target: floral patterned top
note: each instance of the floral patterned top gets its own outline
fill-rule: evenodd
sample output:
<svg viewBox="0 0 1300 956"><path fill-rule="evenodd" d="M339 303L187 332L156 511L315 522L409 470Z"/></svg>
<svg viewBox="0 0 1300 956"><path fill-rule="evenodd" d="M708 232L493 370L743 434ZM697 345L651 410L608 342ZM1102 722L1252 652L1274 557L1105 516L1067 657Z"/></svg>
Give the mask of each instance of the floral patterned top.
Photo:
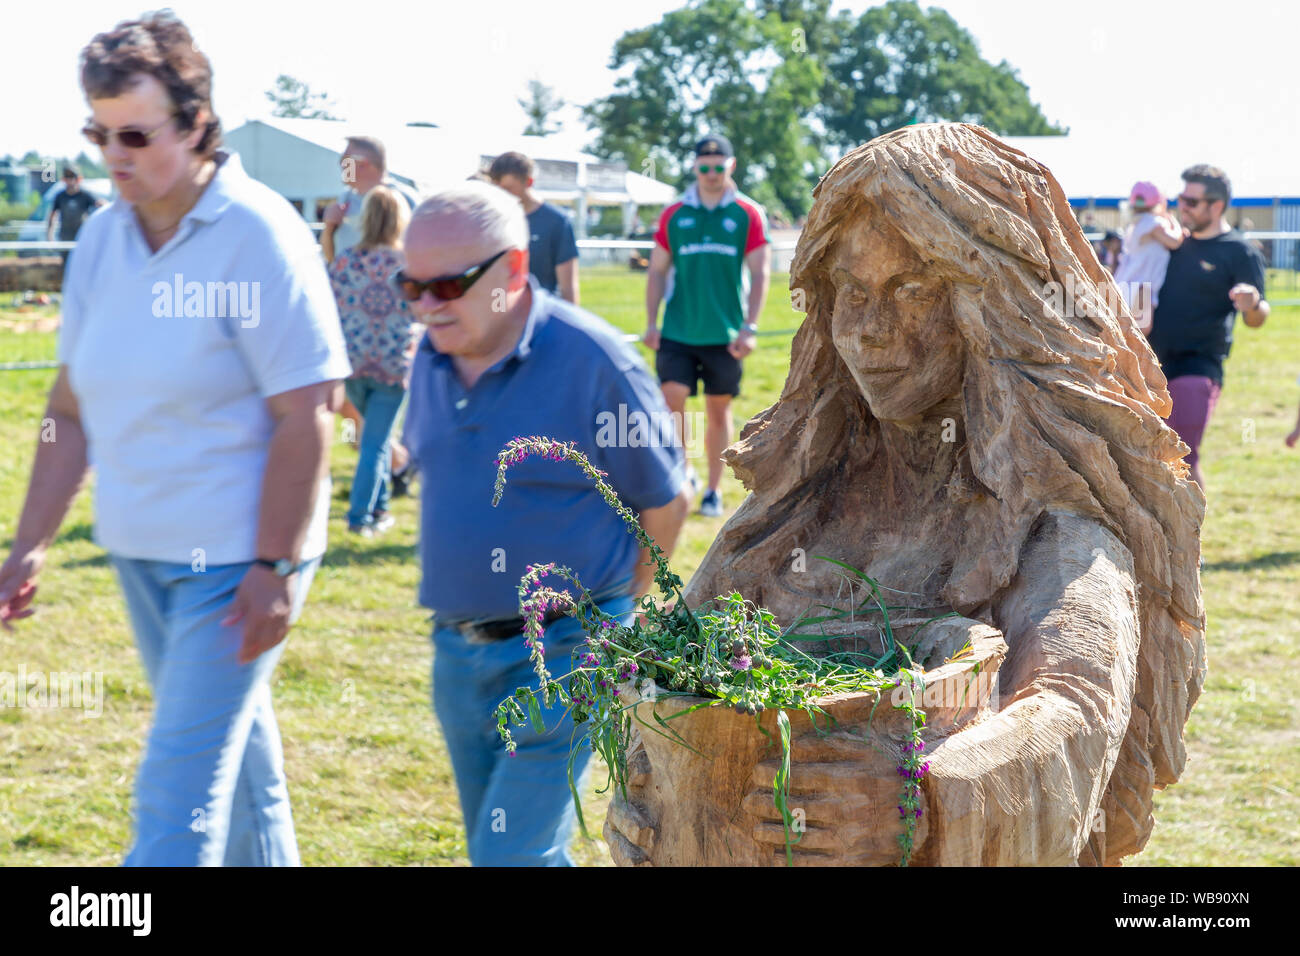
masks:
<svg viewBox="0 0 1300 956"><path fill-rule="evenodd" d="M390 385L408 386L412 363L424 326L414 322L408 303L399 296L389 281L390 276L405 265L404 255L398 250L381 246L363 251L349 250L339 254L328 268L354 377L365 377Z"/></svg>

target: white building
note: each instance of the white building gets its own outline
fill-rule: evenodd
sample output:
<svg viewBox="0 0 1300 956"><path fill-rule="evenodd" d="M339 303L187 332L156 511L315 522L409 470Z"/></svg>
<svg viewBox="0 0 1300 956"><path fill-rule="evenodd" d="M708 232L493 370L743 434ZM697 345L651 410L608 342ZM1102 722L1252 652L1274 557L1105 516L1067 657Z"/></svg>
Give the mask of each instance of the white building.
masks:
<svg viewBox="0 0 1300 956"><path fill-rule="evenodd" d="M341 194L339 158L349 135L373 135L385 143L389 176L423 195L465 179L486 167L496 155L513 149L529 156L536 163L535 190L541 199L571 209L577 237L585 237L588 212L594 206L620 206L623 210L624 233L629 232L639 206L663 206L677 198L674 187L628 170L624 165L607 163L564 142L562 137L517 136L489 142L440 127L422 126L375 128L351 123L320 120L269 118L250 120L224 134L225 145L239 153L246 172L287 198L311 222L319 221L325 208Z"/></svg>

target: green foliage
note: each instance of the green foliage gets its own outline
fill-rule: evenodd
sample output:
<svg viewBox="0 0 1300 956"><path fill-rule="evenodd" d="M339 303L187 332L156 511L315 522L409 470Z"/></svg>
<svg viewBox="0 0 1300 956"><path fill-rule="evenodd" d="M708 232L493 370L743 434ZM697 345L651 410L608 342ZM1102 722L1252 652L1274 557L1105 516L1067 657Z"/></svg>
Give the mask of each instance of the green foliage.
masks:
<svg viewBox="0 0 1300 956"><path fill-rule="evenodd" d="M108 178L109 174L106 166L98 160L93 158L83 150L77 154L74 163L85 178L90 179ZM58 166L60 172L64 164L61 160Z"/></svg>
<svg viewBox="0 0 1300 956"><path fill-rule="evenodd" d="M811 187L836 155L887 131L919 121L976 121L1005 136L1060 132L1046 120L1009 63L991 64L981 58L973 38L941 9L923 11L911 0L891 0L856 17L844 10L832 15L828 0L695 0L649 27L628 31L616 43L609 66L621 74L613 93L586 106L585 116L599 134L593 149L604 157L624 159L630 167L685 187L691 178L689 155L696 138L713 129L728 135L737 151L736 183L779 219L797 220L809 209Z"/></svg>
<svg viewBox="0 0 1300 956"><path fill-rule="evenodd" d="M787 709L802 709L819 729L834 722L818 701L832 694L874 692L877 706L885 691L908 689L892 706L909 715L911 730L897 769L905 779L898 808L902 821L900 866L909 865L917 820L921 817L920 782L929 767L920 757L925 714L915 706L916 692L924 688L924 678L907 648L896 644L880 585L861 571L826 558L868 585L868 594L859 606L816 617L805 616L782 633L773 614L734 593L714 599L711 609L694 612L684 603L681 578L670 570L665 555L597 470L574 444L534 437L513 439L499 454L493 505L498 505L505 488L507 468L531 456L571 462L581 468L652 558L655 584L672 603L662 608L648 595L642 599L640 615L629 626L604 613L571 570L552 564L529 566L518 587L525 639L539 682L537 690L522 686L496 708L497 728L510 756L516 751L509 725L530 724L538 734L545 732L538 698L549 708L558 701L571 711L575 725L608 767L610 778L626 800L627 762L634 716L648 730L690 747L656 712L654 727L637 714L637 702L675 695L706 699L673 717L707 706L725 705L756 719L760 731L771 739L758 717L768 708L776 708L782 761L774 782L774 804L785 825L787 863L793 863L792 815L788 806L791 737ZM861 619L869 603L880 611L888 649L880 657L852 649L813 658L798 646L798 639L825 640L824 633L797 634L795 629L832 620ZM545 666L544 615L556 609L575 615L589 638L573 652L573 669L556 679ZM580 825L587 832L572 765L583 740L574 743L569 762L569 781ZM541 584L544 577L559 578L576 588L578 596Z"/></svg>
<svg viewBox="0 0 1300 956"><path fill-rule="evenodd" d="M328 107L333 105L326 93L313 92L308 84L288 75L282 74L277 77L275 88L264 93L267 99L273 103L272 115L278 117L333 120L337 121L343 119L330 113Z"/></svg>
<svg viewBox="0 0 1300 956"><path fill-rule="evenodd" d="M778 218L793 218L807 211L809 180L825 166L804 124L792 120L814 109L823 77L820 65L811 59L783 56L779 51L790 32L777 17L762 17L742 0L703 0L668 14L656 25L626 33L616 42L610 68L624 72L611 95L587 106L586 117L600 133L595 148L600 155L625 160L632 169L685 186L691 177L688 159L695 140L713 128L726 133L737 150L736 182Z"/></svg>
<svg viewBox="0 0 1300 956"><path fill-rule="evenodd" d="M15 220L24 220L28 219L40 203L41 196L33 191L26 201L17 203L8 201L7 192L3 184L0 184L0 225Z"/></svg>
<svg viewBox="0 0 1300 956"><path fill-rule="evenodd" d="M556 96L553 89L536 78L529 80L527 94L517 101L530 120L523 131L524 135L546 136L559 131L562 125L559 121L550 121L551 116L563 108L566 104L562 98Z"/></svg>
<svg viewBox="0 0 1300 956"><path fill-rule="evenodd" d="M1003 135L1045 135L1065 132L1046 120L1013 67L1004 60L996 66L982 59L972 36L941 8L922 9L912 0L893 0L885 5L868 9L852 26L836 48L825 51L831 87L835 95L823 116L831 139L845 149L915 122L958 121L977 123Z"/></svg>

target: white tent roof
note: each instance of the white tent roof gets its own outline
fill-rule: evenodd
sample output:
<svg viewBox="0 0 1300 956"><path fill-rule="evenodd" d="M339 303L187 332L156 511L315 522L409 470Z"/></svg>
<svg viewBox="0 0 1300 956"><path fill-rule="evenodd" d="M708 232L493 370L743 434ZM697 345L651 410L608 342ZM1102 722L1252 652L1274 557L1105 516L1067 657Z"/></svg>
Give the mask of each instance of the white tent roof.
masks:
<svg viewBox="0 0 1300 956"><path fill-rule="evenodd" d="M1069 198L1127 198L1135 181L1151 181L1170 197L1181 191L1181 172L1191 165L1204 162L1219 166L1226 172L1232 184L1234 197L1300 197L1300 170L1294 158L1300 154L1300 124L1278 123L1270 130L1253 130L1246 136L1222 136L1200 141L1185 135L1166 135L1157 130L1144 140L1118 142L1113 139L1077 136L1000 137L1006 142L1049 168Z"/></svg>
<svg viewBox="0 0 1300 956"><path fill-rule="evenodd" d="M576 163L582 166L604 162L597 157L583 151L575 134L558 134L546 137L528 136L499 137L477 135L442 127L376 126L347 122L271 117L260 117L248 123L256 122L337 153L341 152L349 135L372 135L384 142L389 170L394 176L413 180L418 192L426 193L464 180L479 169L481 158L513 150L522 152L536 160ZM597 202L621 202L630 198L639 205L659 205L671 202L676 196L675 188L629 170L623 195L604 191L590 197ZM541 189L544 198L572 199L578 192L553 194Z"/></svg>
<svg viewBox="0 0 1300 956"><path fill-rule="evenodd" d="M419 192L426 192L464 179L478 169L478 151L461 142L446 130L439 128L405 126L379 130L346 122L272 117L251 120L324 148L335 154L341 153L349 135L375 135L384 143L389 171L395 176L412 180Z"/></svg>
<svg viewBox="0 0 1300 956"><path fill-rule="evenodd" d="M678 190L674 187L638 173L628 171L627 178L628 182L627 187L632 199L636 204L649 206L670 204L678 198Z"/></svg>

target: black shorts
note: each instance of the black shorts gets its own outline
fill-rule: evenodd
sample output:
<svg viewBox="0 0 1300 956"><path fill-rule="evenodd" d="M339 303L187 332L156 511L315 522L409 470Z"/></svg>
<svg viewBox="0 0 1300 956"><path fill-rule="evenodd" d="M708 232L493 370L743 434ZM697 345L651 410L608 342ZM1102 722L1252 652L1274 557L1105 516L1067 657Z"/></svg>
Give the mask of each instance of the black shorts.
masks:
<svg viewBox="0 0 1300 956"><path fill-rule="evenodd" d="M738 395L742 374L742 361L731 355L726 345L688 345L662 337L656 358L656 371L661 383L674 382L689 385L691 397L697 394L697 382L702 379L705 395Z"/></svg>

